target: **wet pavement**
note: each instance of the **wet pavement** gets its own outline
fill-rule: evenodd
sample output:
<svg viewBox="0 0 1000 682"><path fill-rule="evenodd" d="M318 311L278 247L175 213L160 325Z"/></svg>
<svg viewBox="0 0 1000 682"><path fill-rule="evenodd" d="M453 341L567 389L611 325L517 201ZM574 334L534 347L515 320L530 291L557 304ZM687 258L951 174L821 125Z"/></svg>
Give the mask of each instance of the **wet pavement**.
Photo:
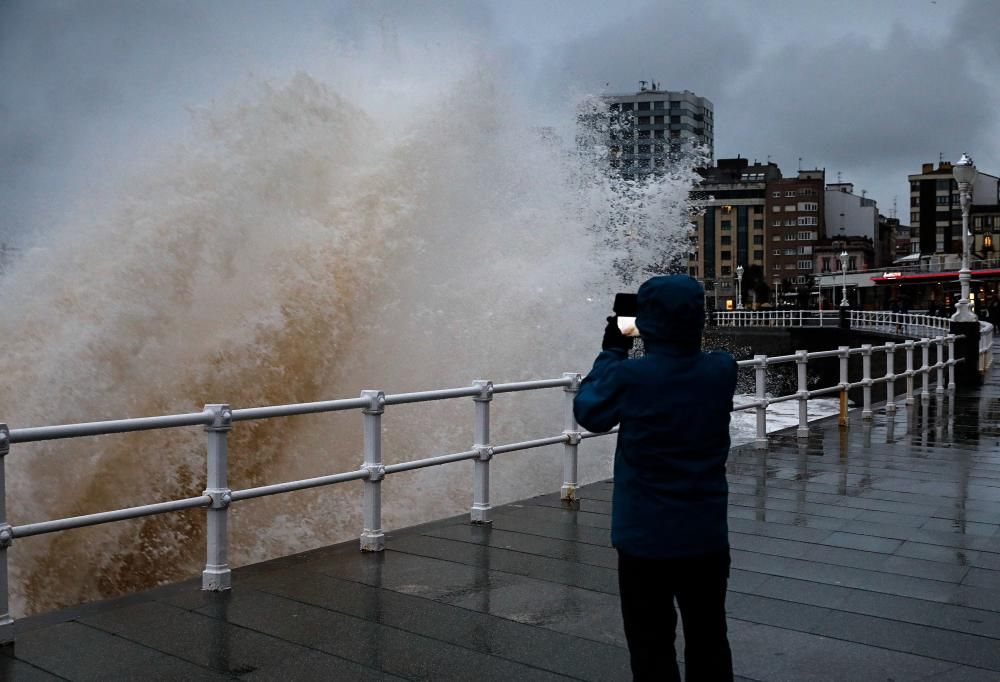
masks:
<svg viewBox="0 0 1000 682"><path fill-rule="evenodd" d="M198 580L17 622L18 643L0 651L0 680L220 680L452 679L469 680L629 680L627 654L618 608L614 550L609 545L610 482L583 487L577 507L567 508L555 493L498 508L491 528L471 526L463 516L389 534L384 554L359 554L356 541L234 570L234 591L223 595L200 592ZM931 398L889 416L881 408L868 426L856 415L846 431L829 420L813 424L809 440L772 434L767 452L742 445L730 457L730 524L733 564L728 603L730 635L737 675L750 680L1000 680L1000 370L981 388Z"/></svg>

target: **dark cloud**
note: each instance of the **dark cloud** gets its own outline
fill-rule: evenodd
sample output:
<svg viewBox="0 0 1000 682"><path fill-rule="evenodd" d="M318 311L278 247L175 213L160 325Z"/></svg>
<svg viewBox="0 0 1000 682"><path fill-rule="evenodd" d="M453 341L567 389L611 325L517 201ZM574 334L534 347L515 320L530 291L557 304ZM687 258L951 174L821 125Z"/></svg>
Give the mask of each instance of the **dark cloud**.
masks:
<svg viewBox="0 0 1000 682"><path fill-rule="evenodd" d="M620 19L601 30L570 42L557 51L550 67L542 71L541 87L557 96L565 95L567 87L596 93L604 91L626 92L637 89L639 79L655 79L668 89L689 89L715 101L729 82L743 72L753 48L749 36L727 24L719 9L694 3L655 3Z"/></svg>

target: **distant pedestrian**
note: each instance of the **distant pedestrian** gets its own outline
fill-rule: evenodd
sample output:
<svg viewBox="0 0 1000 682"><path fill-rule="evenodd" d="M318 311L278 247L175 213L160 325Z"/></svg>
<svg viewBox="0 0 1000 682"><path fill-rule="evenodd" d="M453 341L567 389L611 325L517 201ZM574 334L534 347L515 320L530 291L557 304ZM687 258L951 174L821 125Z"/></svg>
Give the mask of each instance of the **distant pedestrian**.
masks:
<svg viewBox="0 0 1000 682"><path fill-rule="evenodd" d="M623 619L634 680L680 680L674 645L677 616L674 603L679 607L685 638L685 679L724 682L732 679L732 662L727 633L725 603L730 563L727 517L728 490L725 467L730 445L729 424L738 365L729 353L700 351L704 319L704 292L696 280L685 275L653 277L639 288L637 326L643 340L644 356L628 360L632 339L619 333L616 317L609 317L600 353L578 392L573 408L579 424L597 433L620 425L615 455L611 542L618 551L618 575Z"/></svg>
<svg viewBox="0 0 1000 682"><path fill-rule="evenodd" d="M992 324L996 325L999 320L1000 322L1000 302L994 296L990 301L987 307L988 307L990 315L990 320Z"/></svg>

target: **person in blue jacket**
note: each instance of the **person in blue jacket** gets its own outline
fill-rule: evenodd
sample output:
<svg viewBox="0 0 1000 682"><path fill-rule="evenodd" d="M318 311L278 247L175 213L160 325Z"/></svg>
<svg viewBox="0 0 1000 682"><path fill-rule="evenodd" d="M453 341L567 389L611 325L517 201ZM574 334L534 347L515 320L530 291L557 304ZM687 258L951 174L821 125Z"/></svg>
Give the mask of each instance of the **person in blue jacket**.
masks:
<svg viewBox="0 0 1000 682"><path fill-rule="evenodd" d="M725 468L730 446L729 424L738 365L729 353L700 351L704 319L704 292L699 282L685 275L652 277L639 288L636 326L643 340L644 356L628 359L633 339L620 334L615 317L609 317L600 354L579 389L573 406L577 421L591 432L603 432L620 425L615 453L611 540L618 553L619 582L622 612L634 680L680 680L674 645L677 617L674 600L680 610L685 640L685 680L732 681L732 660L727 635L725 601L730 563L727 517L728 488Z"/></svg>

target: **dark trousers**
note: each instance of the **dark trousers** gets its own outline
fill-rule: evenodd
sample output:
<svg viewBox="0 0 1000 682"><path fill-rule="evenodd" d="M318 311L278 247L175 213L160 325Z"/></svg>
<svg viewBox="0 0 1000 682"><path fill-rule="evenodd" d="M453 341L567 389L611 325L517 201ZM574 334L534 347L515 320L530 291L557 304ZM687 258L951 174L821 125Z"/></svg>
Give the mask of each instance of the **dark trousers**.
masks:
<svg viewBox="0 0 1000 682"><path fill-rule="evenodd" d="M731 654L727 636L725 601L730 563L729 552L694 557L664 560L633 557L619 552L619 582L624 628L629 647L633 677L637 681L654 680L671 682L680 680L674 644L677 616L674 605L675 599L680 611L685 641L685 681L690 682L727 682L733 679Z"/></svg>

